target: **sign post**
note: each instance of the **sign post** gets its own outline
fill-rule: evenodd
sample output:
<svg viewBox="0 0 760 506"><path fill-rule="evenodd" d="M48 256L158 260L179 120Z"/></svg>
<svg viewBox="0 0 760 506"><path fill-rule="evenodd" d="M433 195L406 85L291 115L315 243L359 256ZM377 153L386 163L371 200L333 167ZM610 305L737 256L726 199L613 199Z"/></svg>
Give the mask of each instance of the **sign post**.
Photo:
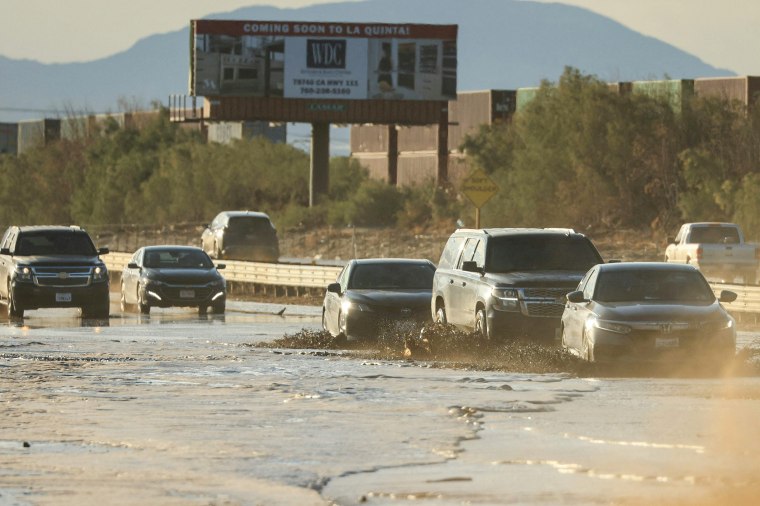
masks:
<svg viewBox="0 0 760 506"><path fill-rule="evenodd" d="M497 193L499 189L495 182L481 169L475 168L464 180L461 187L462 193L476 206L476 219L475 228L480 228L480 208Z"/></svg>

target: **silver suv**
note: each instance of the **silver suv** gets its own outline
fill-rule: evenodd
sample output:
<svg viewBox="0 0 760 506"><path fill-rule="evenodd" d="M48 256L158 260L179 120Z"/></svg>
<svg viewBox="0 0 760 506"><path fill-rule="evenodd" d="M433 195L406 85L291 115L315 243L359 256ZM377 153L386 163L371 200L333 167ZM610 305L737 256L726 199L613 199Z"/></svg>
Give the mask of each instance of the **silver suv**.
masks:
<svg viewBox="0 0 760 506"><path fill-rule="evenodd" d="M260 262L277 262L279 258L279 244L276 230L268 215L262 212L242 211L223 211L218 214L210 224L206 226L201 238L201 248L211 257L217 259L223 259L246 260Z"/></svg>
<svg viewBox="0 0 760 506"><path fill-rule="evenodd" d="M587 237L570 229L499 228L495 229L459 229L451 235L443 251L434 276L431 308L434 321L455 325L466 330L476 330L488 338L528 336L550 340L558 337L561 316L564 308L566 294L574 290L584 275L592 266L603 262L598 250Z"/></svg>

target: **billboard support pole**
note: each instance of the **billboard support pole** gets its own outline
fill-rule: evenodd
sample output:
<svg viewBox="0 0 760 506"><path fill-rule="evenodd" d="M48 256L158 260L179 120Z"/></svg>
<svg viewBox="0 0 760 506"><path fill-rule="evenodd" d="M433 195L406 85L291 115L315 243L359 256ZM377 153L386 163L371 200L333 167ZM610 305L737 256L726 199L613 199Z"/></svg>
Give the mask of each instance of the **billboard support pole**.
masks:
<svg viewBox="0 0 760 506"><path fill-rule="evenodd" d="M312 123L311 154L309 201L309 206L312 207L317 204L318 196L327 194L329 183L329 163L330 123L319 122L321 123Z"/></svg>
<svg viewBox="0 0 760 506"><path fill-rule="evenodd" d="M390 124L387 131L388 133L388 183L393 186L397 185L398 175L398 132L396 124Z"/></svg>

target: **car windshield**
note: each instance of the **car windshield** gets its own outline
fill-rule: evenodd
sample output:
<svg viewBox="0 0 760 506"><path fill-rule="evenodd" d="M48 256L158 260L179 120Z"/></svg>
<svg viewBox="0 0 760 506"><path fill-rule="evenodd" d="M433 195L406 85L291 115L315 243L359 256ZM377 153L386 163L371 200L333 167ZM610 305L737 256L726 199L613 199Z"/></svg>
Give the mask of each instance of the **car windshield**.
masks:
<svg viewBox="0 0 760 506"><path fill-rule="evenodd" d="M145 254L143 265L148 268L196 269L200 268L205 269L213 268L213 263L207 255L200 250L178 249L164 249L162 250L148 250Z"/></svg>
<svg viewBox="0 0 760 506"><path fill-rule="evenodd" d="M83 232L76 232L65 230L60 231L23 232L19 237L14 254L22 256L47 255L62 255L93 256L98 254L92 242L87 234Z"/></svg>
<svg viewBox="0 0 760 506"><path fill-rule="evenodd" d="M494 237L489 241L486 262L486 272L504 273L518 271L562 270L586 271L595 265L603 261L589 240L584 237L560 235L519 235L511 236Z"/></svg>
<svg viewBox="0 0 760 506"><path fill-rule="evenodd" d="M355 267L351 276L348 288L359 289L432 289L434 270L433 265L418 263L379 263L375 264L360 264Z"/></svg>
<svg viewBox="0 0 760 506"><path fill-rule="evenodd" d="M712 302L715 298L711 288L702 275L696 271L670 271L662 269L626 269L600 272L594 294L593 299L602 302L670 301L679 302Z"/></svg>

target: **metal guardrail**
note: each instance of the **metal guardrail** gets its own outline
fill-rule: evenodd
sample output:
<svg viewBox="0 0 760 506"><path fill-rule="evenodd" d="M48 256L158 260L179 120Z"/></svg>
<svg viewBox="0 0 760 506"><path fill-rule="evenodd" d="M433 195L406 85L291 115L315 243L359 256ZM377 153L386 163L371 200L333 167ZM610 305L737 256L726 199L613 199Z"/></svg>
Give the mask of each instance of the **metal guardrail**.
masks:
<svg viewBox="0 0 760 506"><path fill-rule="evenodd" d="M306 265L265 263L229 260L221 260L226 266L222 273L227 281L277 287L286 287L316 289L324 289L330 283L334 282L342 268L338 266ZM132 253L111 252L103 257L109 271L113 274L121 272L132 257Z"/></svg>
<svg viewBox="0 0 760 506"><path fill-rule="evenodd" d="M728 290L737 293L737 298L734 302L728 303L723 303L724 307L731 313L747 313L760 314L760 286L756 285L741 285L718 283L710 283L717 297L722 290Z"/></svg>
<svg viewBox="0 0 760 506"><path fill-rule="evenodd" d="M311 265L263 263L231 260L218 262L226 264L226 268L222 273L228 281L247 284L289 288L324 289L330 283L335 281L341 269L339 266ZM737 293L738 297L734 302L723 304L731 313L747 313L760 315L760 285L744 285L717 283L710 283L717 297L722 290L729 290ZM126 265L133 253L112 252L103 257L109 270L113 273L120 273Z"/></svg>

